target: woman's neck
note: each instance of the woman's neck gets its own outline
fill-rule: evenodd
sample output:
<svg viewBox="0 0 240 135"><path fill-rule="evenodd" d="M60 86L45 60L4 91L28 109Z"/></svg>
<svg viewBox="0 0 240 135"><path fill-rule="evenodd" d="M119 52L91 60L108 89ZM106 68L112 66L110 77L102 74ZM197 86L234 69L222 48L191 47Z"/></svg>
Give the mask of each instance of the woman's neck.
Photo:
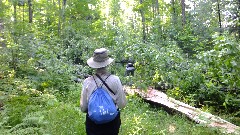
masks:
<svg viewBox="0 0 240 135"><path fill-rule="evenodd" d="M99 74L104 74L108 73L106 67L102 68L96 69L96 73Z"/></svg>

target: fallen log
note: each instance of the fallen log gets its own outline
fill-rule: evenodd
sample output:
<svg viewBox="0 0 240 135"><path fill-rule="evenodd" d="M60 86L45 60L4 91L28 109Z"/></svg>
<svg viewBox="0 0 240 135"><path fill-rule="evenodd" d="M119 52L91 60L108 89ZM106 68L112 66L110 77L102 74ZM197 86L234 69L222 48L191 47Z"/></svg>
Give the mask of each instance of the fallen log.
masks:
<svg viewBox="0 0 240 135"><path fill-rule="evenodd" d="M134 89L126 86L124 86L125 90L126 93L131 95L136 94L140 96L142 98L147 101L149 101L162 106L166 108L171 109L173 110L184 114L189 118L199 124L206 125L204 126L219 128L223 133L227 133L240 134L240 127L237 126L217 116L212 115L211 113L205 112L197 108L191 106L187 104L174 99L174 98L169 97L164 93L160 91L150 88L146 91L138 89Z"/></svg>

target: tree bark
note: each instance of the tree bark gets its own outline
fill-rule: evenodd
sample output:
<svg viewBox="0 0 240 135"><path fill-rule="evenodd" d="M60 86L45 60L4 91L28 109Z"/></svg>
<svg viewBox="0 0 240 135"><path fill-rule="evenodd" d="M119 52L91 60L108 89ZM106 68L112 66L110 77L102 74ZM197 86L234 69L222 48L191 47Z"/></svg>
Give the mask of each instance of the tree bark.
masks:
<svg viewBox="0 0 240 135"><path fill-rule="evenodd" d="M25 15L24 17L25 9L25 4L23 4L22 9L22 17L24 19L22 19L24 23L25 19Z"/></svg>
<svg viewBox="0 0 240 135"><path fill-rule="evenodd" d="M145 17L143 9L140 9L140 12L142 20L142 28L143 40L144 44L146 41L146 28L145 24L146 26L145 21ZM140 0L140 4L144 3L143 2L143 0Z"/></svg>
<svg viewBox="0 0 240 135"><path fill-rule="evenodd" d="M65 21L65 11L67 0L63 0L63 3L62 14L63 24Z"/></svg>
<svg viewBox="0 0 240 135"><path fill-rule="evenodd" d="M217 5L218 19L220 32L220 36L222 33L222 28L221 17L220 8L220 4L219 0L217 0Z"/></svg>
<svg viewBox="0 0 240 135"><path fill-rule="evenodd" d="M155 2L154 1L156 0L152 0L152 10L153 18L155 18L156 13Z"/></svg>
<svg viewBox="0 0 240 135"><path fill-rule="evenodd" d="M14 16L13 14L14 18L14 22L17 22L17 7L16 9L17 4L15 2L13 6L14 6Z"/></svg>
<svg viewBox="0 0 240 135"><path fill-rule="evenodd" d="M29 23L32 23L33 19L33 14L32 5L32 1L30 0L28 0L29 12Z"/></svg>
<svg viewBox="0 0 240 135"><path fill-rule="evenodd" d="M182 26L184 27L186 22L185 9L185 0L181 0L182 14Z"/></svg>
<svg viewBox="0 0 240 135"><path fill-rule="evenodd" d="M58 36L62 35L61 34L61 21L62 15L61 6L61 2L60 1L62 0L58 0L59 12L58 25Z"/></svg>
<svg viewBox="0 0 240 135"><path fill-rule="evenodd" d="M175 0L171 0L172 10L173 8L172 18L173 24L176 24L177 20L177 17L175 5Z"/></svg>
<svg viewBox="0 0 240 135"><path fill-rule="evenodd" d="M159 16L160 15L159 6L159 2L160 1L156 0L156 7L157 15Z"/></svg>
<svg viewBox="0 0 240 135"><path fill-rule="evenodd" d="M240 0L238 0L238 4L237 2L238 6L237 12L238 22L240 22ZM235 24L238 26L236 26L238 30L238 40L240 40L240 24L239 23Z"/></svg>
<svg viewBox="0 0 240 135"><path fill-rule="evenodd" d="M158 0L153 0L152 3L153 13L153 17L154 19L157 15L158 17L160 13L159 8L159 4Z"/></svg>

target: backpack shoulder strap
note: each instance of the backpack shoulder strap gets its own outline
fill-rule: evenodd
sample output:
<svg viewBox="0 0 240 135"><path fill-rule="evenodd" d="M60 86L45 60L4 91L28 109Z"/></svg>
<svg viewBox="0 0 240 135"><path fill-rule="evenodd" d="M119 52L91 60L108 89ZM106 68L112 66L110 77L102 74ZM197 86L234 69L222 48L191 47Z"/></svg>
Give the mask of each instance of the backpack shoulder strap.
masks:
<svg viewBox="0 0 240 135"><path fill-rule="evenodd" d="M111 93L115 95L115 94L106 83L97 73L96 75L103 83L109 90ZM105 79L106 80L111 74ZM96 82L96 81L95 80L95 82Z"/></svg>
<svg viewBox="0 0 240 135"><path fill-rule="evenodd" d="M98 87L98 85L94 77L95 76L92 76L95 82L97 87Z"/></svg>

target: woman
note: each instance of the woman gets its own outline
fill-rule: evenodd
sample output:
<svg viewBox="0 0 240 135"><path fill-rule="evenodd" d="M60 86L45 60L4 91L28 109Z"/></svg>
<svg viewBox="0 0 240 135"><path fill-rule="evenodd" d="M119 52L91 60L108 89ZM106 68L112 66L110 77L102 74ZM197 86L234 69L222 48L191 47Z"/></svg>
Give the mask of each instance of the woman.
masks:
<svg viewBox="0 0 240 135"><path fill-rule="evenodd" d="M96 74L100 76L114 93L110 92L108 89L99 78L95 75L92 76L85 79L83 83L80 102L81 110L82 112L86 113L86 129L87 135L116 135L119 133L119 129L121 124L120 113L120 111L115 119L107 123L101 124L95 124L88 116L88 102L89 98L94 90L99 86L102 86L109 93L113 100L115 104L117 109L121 109L125 107L127 102L125 94L120 80L118 76L112 75L107 71L107 66L112 63L114 59L108 57L108 50L104 48L99 48L101 49L96 49L94 52L93 57L87 60L87 64L92 68L96 69Z"/></svg>

